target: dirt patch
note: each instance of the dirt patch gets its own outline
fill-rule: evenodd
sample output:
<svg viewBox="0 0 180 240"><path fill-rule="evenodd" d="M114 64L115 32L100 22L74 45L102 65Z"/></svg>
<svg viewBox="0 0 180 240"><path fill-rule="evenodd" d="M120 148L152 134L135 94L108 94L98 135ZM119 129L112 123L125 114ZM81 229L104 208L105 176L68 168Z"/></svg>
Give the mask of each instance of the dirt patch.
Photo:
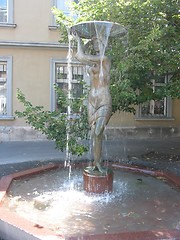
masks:
<svg viewBox="0 0 180 240"><path fill-rule="evenodd" d="M172 154L165 154L154 151L151 151L151 152L141 155L142 158L147 161L160 161L169 162L173 162L177 163L178 161L180 164L180 155Z"/></svg>

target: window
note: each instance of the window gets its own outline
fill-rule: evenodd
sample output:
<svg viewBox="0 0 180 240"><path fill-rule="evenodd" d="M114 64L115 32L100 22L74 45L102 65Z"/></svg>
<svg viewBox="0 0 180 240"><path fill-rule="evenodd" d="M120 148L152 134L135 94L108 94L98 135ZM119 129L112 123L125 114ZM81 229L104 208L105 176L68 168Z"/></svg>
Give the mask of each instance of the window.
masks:
<svg viewBox="0 0 180 240"><path fill-rule="evenodd" d="M64 12L65 15L69 16L70 14L68 3L69 5L70 1L61 0L57 0L56 3L56 7Z"/></svg>
<svg viewBox="0 0 180 240"><path fill-rule="evenodd" d="M69 7L71 2L78 2L78 0L53 0L53 6L54 6L59 9L63 11L66 16L70 16L71 12L70 14L70 7ZM53 14L52 25L55 26L56 26L56 20L54 15Z"/></svg>
<svg viewBox="0 0 180 240"><path fill-rule="evenodd" d="M6 105L7 93L7 62L0 62L0 115L6 115L7 113Z"/></svg>
<svg viewBox="0 0 180 240"><path fill-rule="evenodd" d="M12 116L12 77L12 57L0 57L0 118L11 118Z"/></svg>
<svg viewBox="0 0 180 240"><path fill-rule="evenodd" d="M8 0L0 0L0 22L2 23L6 23L8 18L7 2L7 1Z"/></svg>
<svg viewBox="0 0 180 240"><path fill-rule="evenodd" d="M13 0L0 0L0 25L4 25L2 24L6 25L9 24L14 26L15 28L15 25L13 25Z"/></svg>
<svg viewBox="0 0 180 240"><path fill-rule="evenodd" d="M54 85L55 85L61 88L65 94L68 94L68 69L67 64L57 60L52 60L51 69L51 110L53 111L59 108L60 107L57 102L57 97L55 92ZM83 90L83 86L81 83L81 82L85 77L85 67L81 65L78 63L73 63L71 67L70 68L71 74L72 72L72 77L71 86L72 90L73 98L77 98L82 94Z"/></svg>
<svg viewBox="0 0 180 240"><path fill-rule="evenodd" d="M140 105L139 110L139 117L143 119L155 119L170 118L171 116L171 99L170 97L166 97L160 100L152 100L144 103ZM169 75L165 75L167 76L163 76L157 80L152 80L153 85L153 91L157 90L163 86L169 81L170 77Z"/></svg>

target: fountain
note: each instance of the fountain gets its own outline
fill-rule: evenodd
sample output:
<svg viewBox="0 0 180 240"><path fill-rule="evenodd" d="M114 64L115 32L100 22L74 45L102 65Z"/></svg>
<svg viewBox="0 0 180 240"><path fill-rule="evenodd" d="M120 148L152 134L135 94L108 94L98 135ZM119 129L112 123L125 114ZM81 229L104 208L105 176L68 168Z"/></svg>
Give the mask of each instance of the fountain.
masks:
<svg viewBox="0 0 180 240"><path fill-rule="evenodd" d="M155 171L116 164L112 164L114 175L114 189L112 193L94 194L83 191L83 185L82 172L85 164L76 163L72 168L72 172L71 179L68 178L69 172L67 168L65 169L63 164L52 164L45 166L19 172L3 177L0 181L0 236L5 240L17 240L21 239L36 240L107 240L111 239L120 240L135 240L140 239L147 240L151 239L156 240L179 239L179 233L180 224L179 219L180 199L179 192L175 190L175 186L180 189L180 178L173 175L158 171ZM165 179L168 183L164 182Z"/></svg>
<svg viewBox="0 0 180 240"><path fill-rule="evenodd" d="M67 168L64 168L64 164L50 164L46 166L30 169L3 177L0 181L0 236L5 240L18 240L22 239L35 240L79 240L107 240L112 239L117 240L156 239L179 239L180 233L179 231L180 227L179 216L180 200L179 193L176 188L180 189L180 178L171 174L159 171L148 170L130 166L123 166L117 163L114 163L108 166L103 166L101 157L102 153L102 142L104 129L111 115L111 97L109 93L109 85L110 79L109 75L110 65L110 61L105 55L105 50L108 41L108 37L123 36L126 34L126 30L118 24L107 22L96 21L81 23L73 26L70 31L78 45L76 57L78 60L90 66L89 73L91 80L91 87L88 99L88 118L91 129L91 133L93 144L93 165L88 167L86 162L75 162L71 167L72 170L70 175ZM86 52L92 43L96 55L92 55ZM84 46L82 39L90 39Z"/></svg>
<svg viewBox="0 0 180 240"><path fill-rule="evenodd" d="M105 52L108 42L109 37L121 36L126 34L125 28L116 23L109 22L105 21L92 21L80 23L71 27L71 33L77 41L77 50L76 57L80 62L84 63L89 66L88 72L90 76L90 85L91 87L88 98L88 119L91 130L91 135L93 143L93 166L85 168L83 175L84 177L84 188L87 192L96 193L112 192L113 186L113 171L107 167L103 167L101 163L102 161L102 145L103 133L106 126L111 116L111 107L112 109L110 90L109 92L110 76L110 62L109 57L105 56ZM92 47L95 53L96 54L85 53ZM82 39L91 39L84 46Z"/></svg>

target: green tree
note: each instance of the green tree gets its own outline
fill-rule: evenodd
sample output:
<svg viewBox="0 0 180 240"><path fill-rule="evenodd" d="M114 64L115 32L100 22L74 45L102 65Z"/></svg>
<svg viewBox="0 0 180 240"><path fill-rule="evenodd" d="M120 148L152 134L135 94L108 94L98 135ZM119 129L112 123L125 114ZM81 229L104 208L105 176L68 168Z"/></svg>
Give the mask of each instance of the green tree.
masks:
<svg viewBox="0 0 180 240"><path fill-rule="evenodd" d="M33 106L31 102L27 100L24 94L18 89L17 93L17 97L20 102L24 105L24 111L20 112L21 111L16 111L16 115L20 118L25 118L26 123L30 124L33 128L41 132L46 135L48 139L55 141L56 148L62 151L66 150L67 146L68 146L69 153L80 156L89 149L83 142L83 140L87 139L88 135L89 128L87 120L87 109L83 102L84 102L84 98L87 94L82 94L82 96L76 99L68 99L62 90L56 87L56 91L58 96L58 102L61 107L57 110L52 112L44 110L44 106ZM71 114L68 116L64 110L67 109L67 106L71 106Z"/></svg>
<svg viewBox="0 0 180 240"><path fill-rule="evenodd" d="M73 3L73 8L75 13L78 17L75 22L65 17L61 11L54 9L54 13L57 15L57 19L61 26L65 24L69 26L77 22L92 20L105 20L119 23L127 28L128 34L124 39L109 39L109 46L107 53L110 57L112 61L111 76L111 90L113 102L113 111L121 110L135 112L134 106L151 99L160 99L167 96L174 98L180 98L179 58L180 18L178 14L178 0L133 0L129 1L125 0L81 0L77 3ZM158 92L153 92L151 87L152 85L152 79L156 79L166 74L172 74L172 78L168 84ZM66 31L64 31L64 36L66 35Z"/></svg>

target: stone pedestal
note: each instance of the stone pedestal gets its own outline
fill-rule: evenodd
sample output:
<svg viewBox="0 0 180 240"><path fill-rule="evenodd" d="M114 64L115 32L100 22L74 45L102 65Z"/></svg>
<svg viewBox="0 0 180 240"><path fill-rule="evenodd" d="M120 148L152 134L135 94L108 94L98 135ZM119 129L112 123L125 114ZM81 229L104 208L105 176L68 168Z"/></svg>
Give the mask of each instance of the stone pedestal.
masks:
<svg viewBox="0 0 180 240"><path fill-rule="evenodd" d="M104 173L101 173L97 171L91 171L92 167L87 167L86 169L85 167L83 174L83 178L84 190L87 192L91 193L95 193L99 194L112 192L113 188L113 172L111 169L107 168Z"/></svg>

